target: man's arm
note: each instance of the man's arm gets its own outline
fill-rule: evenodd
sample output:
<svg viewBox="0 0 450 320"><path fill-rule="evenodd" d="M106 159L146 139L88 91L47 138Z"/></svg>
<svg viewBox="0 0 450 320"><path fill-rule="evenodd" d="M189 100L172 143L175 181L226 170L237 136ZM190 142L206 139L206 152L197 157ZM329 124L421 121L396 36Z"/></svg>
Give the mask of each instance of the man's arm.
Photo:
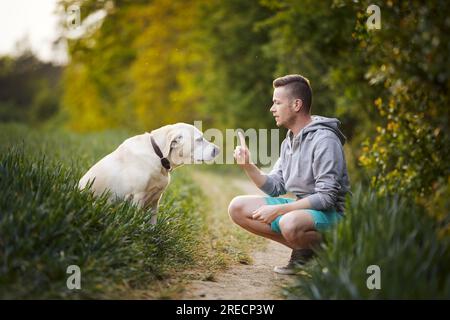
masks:
<svg viewBox="0 0 450 320"><path fill-rule="evenodd" d="M238 165L245 171L247 175L254 183L258 188L264 185L267 179L266 175L254 164L251 161L250 153L246 145L245 139L242 133L238 131L238 135L240 142L240 146L237 146L234 152L234 156L236 160Z"/></svg>
<svg viewBox="0 0 450 320"><path fill-rule="evenodd" d="M240 142L240 146L237 146L234 152L234 156L237 161L237 163L246 173L248 177L252 180L255 185L267 194L271 196L276 196L287 193L286 192L284 187L284 183L280 166L280 159L278 160L270 174L266 174L259 169L255 164L251 163L251 158L250 153L246 145L244 135L240 132L238 132Z"/></svg>
<svg viewBox="0 0 450 320"><path fill-rule="evenodd" d="M285 204L279 206L280 214L284 214L295 210L310 209L312 208L311 204L308 198L302 198L304 199L297 200L297 201Z"/></svg>
<svg viewBox="0 0 450 320"><path fill-rule="evenodd" d="M311 204L312 209L319 210L328 210L336 206L339 190L341 190L340 179L345 167L345 159L343 149L341 143L335 138L323 138L315 149L313 167L313 171L315 182L315 193L307 197Z"/></svg>
<svg viewBox="0 0 450 320"><path fill-rule="evenodd" d="M255 165L252 163L247 163L249 164L240 165L247 175L254 183L258 188L260 188L265 184L267 180L267 176Z"/></svg>
<svg viewBox="0 0 450 320"><path fill-rule="evenodd" d="M270 223L279 216L295 210L309 209L311 208L311 204L308 198L304 198L291 203L276 205L265 205L257 209L253 213L252 218L258 220L262 221L266 223Z"/></svg>

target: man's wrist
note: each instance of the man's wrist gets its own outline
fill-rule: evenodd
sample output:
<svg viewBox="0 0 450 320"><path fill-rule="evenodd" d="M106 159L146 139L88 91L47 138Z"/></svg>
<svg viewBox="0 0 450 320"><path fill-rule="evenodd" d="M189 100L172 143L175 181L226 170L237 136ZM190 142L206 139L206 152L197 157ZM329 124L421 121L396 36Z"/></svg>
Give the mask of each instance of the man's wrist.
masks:
<svg viewBox="0 0 450 320"><path fill-rule="evenodd" d="M278 216L283 215L293 210L290 210L290 204L282 204L280 205L279 206L279 210L277 210L277 212Z"/></svg>
<svg viewBox="0 0 450 320"><path fill-rule="evenodd" d="M246 171L251 169L252 165L252 163L247 163L243 164L238 164L242 169L246 170Z"/></svg>
<svg viewBox="0 0 450 320"><path fill-rule="evenodd" d="M310 209L311 207L309 200L306 198L303 199L294 201L295 202L287 203L282 205L283 207L282 212L283 210L283 214L287 213L291 211L298 210Z"/></svg>

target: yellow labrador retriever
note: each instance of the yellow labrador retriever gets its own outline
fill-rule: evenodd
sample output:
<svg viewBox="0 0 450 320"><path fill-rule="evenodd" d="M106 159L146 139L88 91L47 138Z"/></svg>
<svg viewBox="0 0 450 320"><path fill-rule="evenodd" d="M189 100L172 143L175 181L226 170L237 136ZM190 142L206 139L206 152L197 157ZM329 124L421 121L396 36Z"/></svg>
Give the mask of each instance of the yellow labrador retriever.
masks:
<svg viewBox="0 0 450 320"><path fill-rule="evenodd" d="M144 134L138 135L125 140L117 149L103 158L87 171L79 182L79 188L83 189L88 185L92 184L91 188L95 195L99 195L108 190L110 200L123 199L128 199L140 207L152 209L153 213L151 220L152 225L156 223L159 200L170 181L169 171L184 164L200 163L213 160L220 152L218 147L204 139L202 132L195 127L185 123L179 123L172 125L168 125Z"/></svg>

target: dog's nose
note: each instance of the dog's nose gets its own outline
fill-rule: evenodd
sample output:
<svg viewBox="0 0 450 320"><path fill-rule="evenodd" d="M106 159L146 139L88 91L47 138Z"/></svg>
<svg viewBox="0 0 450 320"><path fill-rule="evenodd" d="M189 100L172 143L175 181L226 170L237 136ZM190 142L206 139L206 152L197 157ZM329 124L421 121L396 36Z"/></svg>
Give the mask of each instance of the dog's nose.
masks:
<svg viewBox="0 0 450 320"><path fill-rule="evenodd" d="M220 149L216 146L215 145L212 151L212 156L213 158L217 156L220 152Z"/></svg>

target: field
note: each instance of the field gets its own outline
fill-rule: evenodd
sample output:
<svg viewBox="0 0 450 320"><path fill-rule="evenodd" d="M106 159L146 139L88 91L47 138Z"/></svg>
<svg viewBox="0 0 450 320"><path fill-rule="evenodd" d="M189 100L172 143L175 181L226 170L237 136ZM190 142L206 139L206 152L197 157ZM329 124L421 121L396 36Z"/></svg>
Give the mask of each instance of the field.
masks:
<svg viewBox="0 0 450 320"><path fill-rule="evenodd" d="M226 212L226 200L222 200L222 212L209 213L211 202L191 176L192 168L181 168L173 173L172 182L162 199L158 224L152 227L149 222L149 214L127 203L108 204L105 198L94 199L90 192L79 192L76 188L77 181L88 168L104 155L110 152L131 133L110 131L97 134L79 135L66 132L62 130L55 132L35 130L18 125L5 125L1 127L0 148L0 184L2 192L0 199L0 259L2 263L0 271L0 298L176 298L182 291L184 282L193 279L213 277L214 272L233 262L248 262L248 236L234 228L230 228L230 222ZM69 265L77 265L81 268L82 290L68 290L66 284L69 275L65 272ZM230 198L235 191L223 191ZM195 176L201 177L204 173L200 170Z"/></svg>
<svg viewBox="0 0 450 320"><path fill-rule="evenodd" d="M225 210L232 197L246 192L238 187L243 178L231 168L206 166L183 167L173 172L172 182L162 199L158 223L154 227L149 223L150 215L126 202L108 204L105 197L94 198L89 191L80 192L76 187L77 181L93 163L112 150L132 133L123 131L109 131L93 134L76 134L64 131L39 130L14 124L0 126L0 260L0 298L53 299L130 298L170 299L185 297L184 291L192 280L216 281L216 273L240 264L252 264L251 253L265 247L266 242L241 230L231 223ZM326 242L318 252L318 258L282 292L289 298L331 299L400 298L450 298L450 241L447 233L448 221L429 214L424 208L401 197L378 196L372 189L355 186L353 196L349 198L346 219L335 229L326 234ZM66 283L69 276L66 271L69 265L78 265L81 271L81 290L68 290ZM369 289L368 284L373 264L380 269L380 289Z"/></svg>

